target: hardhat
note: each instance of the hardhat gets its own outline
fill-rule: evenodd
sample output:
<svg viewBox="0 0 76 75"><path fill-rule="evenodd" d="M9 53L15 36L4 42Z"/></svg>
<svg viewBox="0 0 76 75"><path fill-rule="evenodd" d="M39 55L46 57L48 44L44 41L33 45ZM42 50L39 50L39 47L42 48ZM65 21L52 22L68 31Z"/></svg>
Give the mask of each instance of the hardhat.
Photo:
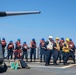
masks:
<svg viewBox="0 0 76 75"><path fill-rule="evenodd" d="M10 40L10 44L11 43L14 41Z"/></svg>
<svg viewBox="0 0 76 75"><path fill-rule="evenodd" d="M35 41L35 38L32 38L32 41Z"/></svg>
<svg viewBox="0 0 76 75"><path fill-rule="evenodd" d="M69 41L69 38L66 38L66 41Z"/></svg>
<svg viewBox="0 0 76 75"><path fill-rule="evenodd" d="M20 41L21 41L19 37L17 40Z"/></svg>
<svg viewBox="0 0 76 75"><path fill-rule="evenodd" d="M71 37L69 40L72 41Z"/></svg>
<svg viewBox="0 0 76 75"><path fill-rule="evenodd" d="M2 40L5 40L5 38L2 38Z"/></svg>
<svg viewBox="0 0 76 75"><path fill-rule="evenodd" d="M57 38L56 36L56 40L59 40L58 36Z"/></svg>
<svg viewBox="0 0 76 75"><path fill-rule="evenodd" d="M51 36L49 36L49 38L54 38Z"/></svg>
<svg viewBox="0 0 76 75"><path fill-rule="evenodd" d="M23 43L26 44L26 42Z"/></svg>
<svg viewBox="0 0 76 75"><path fill-rule="evenodd" d="M62 40L64 40L63 36L61 39Z"/></svg>
<svg viewBox="0 0 76 75"><path fill-rule="evenodd" d="M43 38L40 40L44 41L46 39Z"/></svg>

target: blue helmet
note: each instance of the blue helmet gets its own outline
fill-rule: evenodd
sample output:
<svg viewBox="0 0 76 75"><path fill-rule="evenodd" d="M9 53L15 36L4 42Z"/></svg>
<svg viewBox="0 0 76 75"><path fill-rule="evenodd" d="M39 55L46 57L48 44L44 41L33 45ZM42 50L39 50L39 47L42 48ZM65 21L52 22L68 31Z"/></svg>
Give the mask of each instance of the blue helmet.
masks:
<svg viewBox="0 0 76 75"><path fill-rule="evenodd" d="M11 43L14 41L10 40L10 44Z"/></svg>
<svg viewBox="0 0 76 75"><path fill-rule="evenodd" d="M26 42L23 43L26 44Z"/></svg>
<svg viewBox="0 0 76 75"><path fill-rule="evenodd" d="M20 41L21 41L19 37L17 40Z"/></svg>
<svg viewBox="0 0 76 75"><path fill-rule="evenodd" d="M5 38L2 38L2 40L5 40Z"/></svg>
<svg viewBox="0 0 76 75"><path fill-rule="evenodd" d="M64 40L63 36L61 39L62 40Z"/></svg>
<svg viewBox="0 0 76 75"><path fill-rule="evenodd" d="M43 38L40 40L45 41L45 39Z"/></svg>
<svg viewBox="0 0 76 75"><path fill-rule="evenodd" d="M69 40L72 41L71 37Z"/></svg>
<svg viewBox="0 0 76 75"><path fill-rule="evenodd" d="M35 41L34 37L32 40L33 41Z"/></svg>

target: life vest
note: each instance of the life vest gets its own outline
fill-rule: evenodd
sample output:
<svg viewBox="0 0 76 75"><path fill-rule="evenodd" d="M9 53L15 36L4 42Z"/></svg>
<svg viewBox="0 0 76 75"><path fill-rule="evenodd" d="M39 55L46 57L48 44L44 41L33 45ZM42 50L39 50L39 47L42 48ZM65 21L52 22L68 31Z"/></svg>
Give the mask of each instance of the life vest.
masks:
<svg viewBox="0 0 76 75"><path fill-rule="evenodd" d="M16 44L16 48L19 49L21 48L21 42L18 41L14 44Z"/></svg>
<svg viewBox="0 0 76 75"><path fill-rule="evenodd" d="M63 48L63 52L69 52L70 50L69 51L69 46L67 42L65 42Z"/></svg>
<svg viewBox="0 0 76 75"><path fill-rule="evenodd" d="M8 45L8 49L10 49L14 48L13 42L12 45L10 42Z"/></svg>
<svg viewBox="0 0 76 75"><path fill-rule="evenodd" d="M60 40L59 44L61 48L64 44L64 41Z"/></svg>
<svg viewBox="0 0 76 75"><path fill-rule="evenodd" d="M36 42L34 42L32 41L30 45L31 48L36 48Z"/></svg>
<svg viewBox="0 0 76 75"><path fill-rule="evenodd" d="M57 49L53 48L56 50L58 50L59 52L60 48L59 43L55 42L54 47L57 47L55 48Z"/></svg>
<svg viewBox="0 0 76 75"><path fill-rule="evenodd" d="M64 43L63 39L62 41L61 39L59 43L60 46L60 50L62 50Z"/></svg>
<svg viewBox="0 0 76 75"><path fill-rule="evenodd" d="M69 48L73 49L74 48L74 44L71 40L69 43Z"/></svg>
<svg viewBox="0 0 76 75"><path fill-rule="evenodd" d="M45 41L42 41L41 39L40 43L41 47L44 47Z"/></svg>
<svg viewBox="0 0 76 75"><path fill-rule="evenodd" d="M49 40L48 39L49 44L48 42L47 49L52 50L53 48L53 42L52 42Z"/></svg>
<svg viewBox="0 0 76 75"><path fill-rule="evenodd" d="M17 41L15 44L17 45L15 46L20 45L21 45L21 42Z"/></svg>
<svg viewBox="0 0 76 75"><path fill-rule="evenodd" d="M21 50L17 50L17 48L14 52L14 58L21 58L21 55L22 51Z"/></svg>
<svg viewBox="0 0 76 75"><path fill-rule="evenodd" d="M27 44L23 44L23 47L26 51L28 48Z"/></svg>
<svg viewBox="0 0 76 75"><path fill-rule="evenodd" d="M1 41L2 45L2 46L6 46L6 41L4 40Z"/></svg>

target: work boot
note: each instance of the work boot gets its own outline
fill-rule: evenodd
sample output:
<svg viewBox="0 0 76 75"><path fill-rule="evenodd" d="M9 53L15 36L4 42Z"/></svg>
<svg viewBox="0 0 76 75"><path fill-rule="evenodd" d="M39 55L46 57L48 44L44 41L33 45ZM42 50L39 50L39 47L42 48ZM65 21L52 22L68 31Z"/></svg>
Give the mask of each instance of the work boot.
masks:
<svg viewBox="0 0 76 75"><path fill-rule="evenodd" d="M75 61L74 59L74 63L75 65Z"/></svg>
<svg viewBox="0 0 76 75"><path fill-rule="evenodd" d="M30 68L27 64L26 69L30 69Z"/></svg>
<svg viewBox="0 0 76 75"><path fill-rule="evenodd" d="M28 62L28 59L26 59L26 62Z"/></svg>
<svg viewBox="0 0 76 75"><path fill-rule="evenodd" d="M45 63L45 66L49 66L49 64Z"/></svg>
<svg viewBox="0 0 76 75"><path fill-rule="evenodd" d="M45 66L49 66L49 64L45 64Z"/></svg>
<svg viewBox="0 0 76 75"><path fill-rule="evenodd" d="M42 62L42 60L39 61Z"/></svg>
<svg viewBox="0 0 76 75"><path fill-rule="evenodd" d="M64 63L64 65L69 65L66 63Z"/></svg>
<svg viewBox="0 0 76 75"><path fill-rule="evenodd" d="M29 61L32 62L32 60Z"/></svg>
<svg viewBox="0 0 76 75"><path fill-rule="evenodd" d="M56 61L54 61L54 65L58 65Z"/></svg>
<svg viewBox="0 0 76 75"><path fill-rule="evenodd" d="M59 60L59 63L61 63L61 60Z"/></svg>
<svg viewBox="0 0 76 75"><path fill-rule="evenodd" d="M34 58L34 62L37 62L35 60Z"/></svg>

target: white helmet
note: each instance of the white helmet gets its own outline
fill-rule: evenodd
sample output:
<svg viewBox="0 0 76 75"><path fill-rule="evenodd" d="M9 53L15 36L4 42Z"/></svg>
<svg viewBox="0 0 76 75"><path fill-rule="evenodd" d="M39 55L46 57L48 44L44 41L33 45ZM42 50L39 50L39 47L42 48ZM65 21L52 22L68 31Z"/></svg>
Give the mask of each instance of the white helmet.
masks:
<svg viewBox="0 0 76 75"><path fill-rule="evenodd" d="M51 36L49 36L49 38L54 38Z"/></svg>

